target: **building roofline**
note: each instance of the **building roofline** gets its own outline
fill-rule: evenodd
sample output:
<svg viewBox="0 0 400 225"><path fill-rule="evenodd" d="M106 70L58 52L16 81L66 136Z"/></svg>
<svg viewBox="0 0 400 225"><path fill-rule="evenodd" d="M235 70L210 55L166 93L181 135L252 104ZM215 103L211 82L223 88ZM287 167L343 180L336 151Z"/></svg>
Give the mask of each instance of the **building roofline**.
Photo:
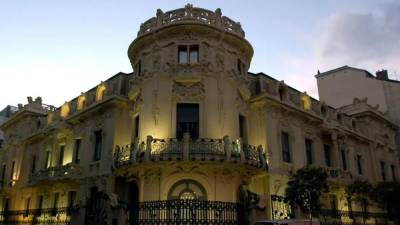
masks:
<svg viewBox="0 0 400 225"><path fill-rule="evenodd" d="M320 73L316 74L315 77L316 78L318 78L326 76L336 72L348 69L353 70L354 70L366 73L367 75L375 78L375 76L368 71L364 69L357 68L346 65L344 65L344 66L333 69Z"/></svg>

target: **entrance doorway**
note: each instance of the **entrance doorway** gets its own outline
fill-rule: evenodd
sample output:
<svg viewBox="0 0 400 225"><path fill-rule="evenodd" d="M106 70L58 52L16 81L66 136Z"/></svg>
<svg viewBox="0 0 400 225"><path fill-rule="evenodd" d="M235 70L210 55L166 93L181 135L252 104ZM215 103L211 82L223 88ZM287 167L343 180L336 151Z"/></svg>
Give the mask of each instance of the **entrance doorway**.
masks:
<svg viewBox="0 0 400 225"><path fill-rule="evenodd" d="M117 178L116 181L116 192L120 198L126 205L128 209L129 223L129 225L138 225L139 223L139 189L135 181L126 181L125 178Z"/></svg>

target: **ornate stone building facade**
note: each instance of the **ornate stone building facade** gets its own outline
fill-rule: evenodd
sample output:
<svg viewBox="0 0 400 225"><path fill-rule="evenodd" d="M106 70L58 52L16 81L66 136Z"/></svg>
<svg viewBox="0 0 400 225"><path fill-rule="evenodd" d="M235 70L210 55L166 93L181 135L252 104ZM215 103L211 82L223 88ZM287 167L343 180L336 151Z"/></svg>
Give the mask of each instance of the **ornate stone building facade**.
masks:
<svg viewBox="0 0 400 225"><path fill-rule="evenodd" d="M22 221L35 224L246 224L257 219L286 217L290 212L280 200L291 172L308 164L325 167L330 175L331 193L324 197L325 208L335 207L340 210L348 210L344 196L344 185L357 177L377 183L383 179L397 179L399 163L394 138L396 126L377 110L360 101L345 109L337 110L262 73L256 74L248 72L254 50L246 38L240 24L222 15L221 10L211 11L187 5L183 8L165 12L158 10L156 16L142 23L137 37L128 48L128 55L134 71L130 74L119 73L57 108L43 104L41 98L28 98L28 104L19 106L17 112L1 125L6 139L0 151L1 175L1 221ZM382 161L391 169L382 173L379 166ZM350 109L357 109L361 112L353 116L346 114Z"/></svg>

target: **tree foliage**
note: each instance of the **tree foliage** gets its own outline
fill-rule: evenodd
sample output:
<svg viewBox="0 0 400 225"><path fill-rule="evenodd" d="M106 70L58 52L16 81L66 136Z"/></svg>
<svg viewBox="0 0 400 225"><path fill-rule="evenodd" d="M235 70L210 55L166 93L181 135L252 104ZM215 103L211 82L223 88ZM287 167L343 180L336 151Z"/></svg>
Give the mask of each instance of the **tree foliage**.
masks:
<svg viewBox="0 0 400 225"><path fill-rule="evenodd" d="M305 168L299 169L296 173L292 174L288 183L286 190L286 196L288 200L291 205L299 207L302 212L305 213L310 214L314 216L318 216L321 206L320 198L323 193L327 193L329 190L327 180L327 175L326 171L321 168L315 167L307 167Z"/></svg>
<svg viewBox="0 0 400 225"><path fill-rule="evenodd" d="M353 183L349 184L346 188L346 192L349 198L359 201L364 201L369 198L370 195L373 189L373 187L368 181L360 180L355 180Z"/></svg>
<svg viewBox="0 0 400 225"><path fill-rule="evenodd" d="M400 215L400 183L396 182L384 182L376 185L376 186L373 190L370 195L372 200L373 200L388 211L389 216L398 220L398 223L400 223L400 219L396 218L396 216Z"/></svg>

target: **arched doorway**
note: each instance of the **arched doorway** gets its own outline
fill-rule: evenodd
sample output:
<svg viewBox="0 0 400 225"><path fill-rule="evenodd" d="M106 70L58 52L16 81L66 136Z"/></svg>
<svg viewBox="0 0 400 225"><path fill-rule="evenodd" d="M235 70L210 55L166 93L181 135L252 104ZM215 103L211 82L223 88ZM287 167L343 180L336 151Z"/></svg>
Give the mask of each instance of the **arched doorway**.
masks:
<svg viewBox="0 0 400 225"><path fill-rule="evenodd" d="M201 224L206 221L209 216L207 205L207 193L203 186L199 182L192 180L187 179L176 182L170 189L168 194L167 209L167 221L174 221L174 224L184 225L189 224Z"/></svg>

